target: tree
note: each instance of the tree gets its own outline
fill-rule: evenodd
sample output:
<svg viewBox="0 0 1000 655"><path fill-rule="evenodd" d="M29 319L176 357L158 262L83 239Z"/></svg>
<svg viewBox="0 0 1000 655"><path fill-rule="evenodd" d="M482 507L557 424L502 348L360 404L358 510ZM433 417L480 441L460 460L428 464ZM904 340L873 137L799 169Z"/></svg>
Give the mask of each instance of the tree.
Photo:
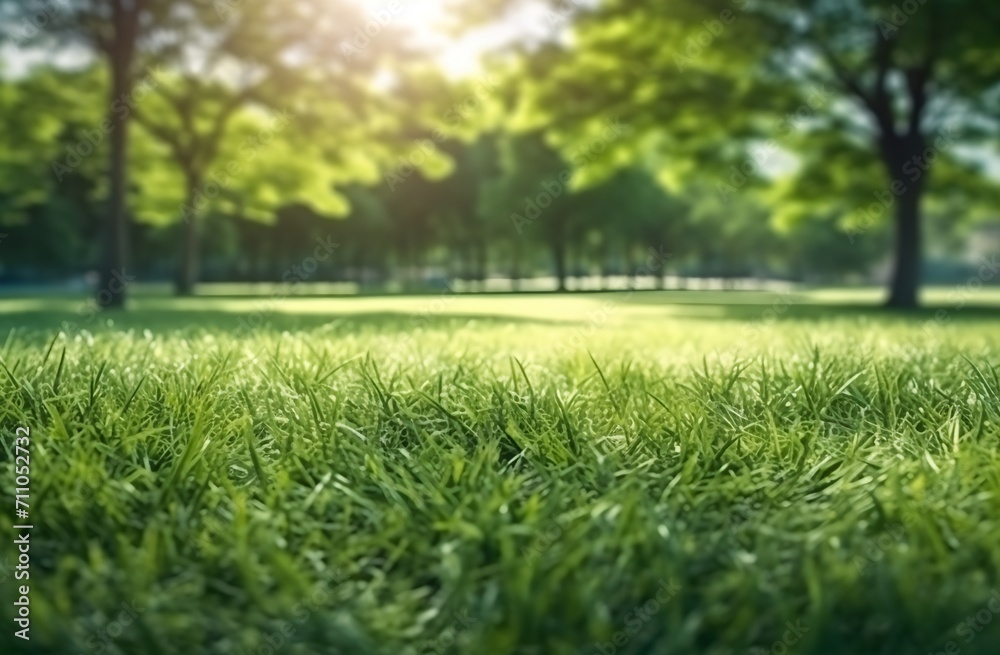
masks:
<svg viewBox="0 0 1000 655"><path fill-rule="evenodd" d="M101 83L100 77L89 71L67 72L39 67L31 75L13 80L0 80L0 112L5 128L0 134L0 232L3 245L1 263L8 274L14 267L40 275L81 273L91 259L90 244L99 233L99 200L96 189L103 170L91 156L99 148L104 136L91 130L100 115L92 89Z"/></svg>
<svg viewBox="0 0 1000 655"><path fill-rule="evenodd" d="M507 217L515 267L519 265L527 243L542 242L549 249L559 291L565 291L568 270L567 249L570 243L581 236L581 212L571 193L570 183L573 175L572 165L563 159L559 153L545 142L544 135L538 132L508 137L500 142L500 173L488 184L485 199L489 209L497 215Z"/></svg>
<svg viewBox="0 0 1000 655"><path fill-rule="evenodd" d="M387 236L391 231L392 222L383 198L374 190L356 184L346 187L345 192L350 202L351 212L339 227L338 236L346 246L346 254L350 263L351 278L361 289L368 281L367 272L370 266L381 266L385 263L383 251Z"/></svg>
<svg viewBox="0 0 1000 655"><path fill-rule="evenodd" d="M485 135L473 142L454 141L443 146L444 152L450 156L454 163L454 172L435 185L435 208L441 240L450 246L451 253L458 255L462 261L464 278L483 281L487 276L491 236L496 236L497 227L491 220L492 214L479 203L485 181L497 174L498 166L497 144L494 135ZM510 226L506 222L500 229L509 230Z"/></svg>
<svg viewBox="0 0 1000 655"><path fill-rule="evenodd" d="M761 275L771 271L780 258L781 240L775 231L770 211L754 196L739 203L727 202L707 183L693 183L685 191L684 195L691 207L686 225L687 252L695 255L695 272L700 275L722 278L731 283L734 278ZM812 226L803 224L803 230Z"/></svg>
<svg viewBox="0 0 1000 655"><path fill-rule="evenodd" d="M4 218L9 221L19 218L16 214L31 204L42 200L51 190L51 177L45 159L57 159L58 150L52 146L62 129L59 118L49 113L39 113L39 103L45 100L51 100L55 92L54 86L63 81L49 71L43 71L31 79L17 82L0 79L0 114L3 118L4 130L0 134L0 198L3 198Z"/></svg>
<svg viewBox="0 0 1000 655"><path fill-rule="evenodd" d="M166 129L159 139L144 128L138 131L134 150L135 182L134 206L137 220L160 226L180 225L183 231L181 293L189 292L197 276L198 247L197 232L188 224L215 215L274 224L284 209L297 205L320 216L333 217L346 215L349 209L347 200L336 188L353 179L367 176L369 183L377 178L377 170L373 165L366 171L356 161L334 162L315 135L302 129L291 117L259 107L245 107L229 117L224 134L206 158L191 165L182 157L187 152L199 152ZM183 161L185 165L163 166L164 160ZM149 103L149 109L154 109L161 99ZM203 99L203 108L211 106Z"/></svg>
<svg viewBox="0 0 1000 655"><path fill-rule="evenodd" d="M345 52L331 53L331 44L349 44L358 27L372 20L351 3L313 0L301 3L293 13L266 0L243 0L222 5L215 20L208 16L187 31L201 37L166 54L159 64L168 68L169 78L158 85L155 95L159 102L146 102L135 111L135 118L148 133L167 146L172 160L183 174L185 195L181 213L182 235L176 288L179 295L193 294L199 271L199 225L209 204L204 197L208 186L232 197L236 190L228 188L244 167L243 156L231 151L221 170L213 170L220 162L224 140L232 122L243 108L252 107L285 113L293 106L295 116L277 115L266 128L269 138L285 139L296 130L312 128L311 140L332 145L327 152L310 145L298 154L313 153L316 171L326 171L333 185L332 161L344 162L344 149L363 151L364 122L379 110L379 102L364 82L382 62L394 40L391 34L379 34L381 47L350 48ZM293 195L298 191L287 186L285 190ZM224 183L208 178L222 176ZM379 23L383 32L391 29Z"/></svg>
<svg viewBox="0 0 1000 655"><path fill-rule="evenodd" d="M179 207L183 234L180 247L180 260L175 282L178 295L191 295L198 279L199 263L199 225L205 200L206 184L212 184L217 193L223 192L234 171L221 171L226 181L208 180L210 174L220 175L211 170L217 163L221 145L231 118L247 100L250 94L248 90L233 91L211 81L206 81L196 76L186 76L175 83L162 83L158 94L165 102L145 104L134 116L144 130L167 146L170 158L179 169L183 179L184 201Z"/></svg>
<svg viewBox="0 0 1000 655"><path fill-rule="evenodd" d="M20 45L45 44L56 48L84 44L103 59L111 76L104 118L97 128L108 135L108 201L99 277L98 296L111 298L100 303L107 308L124 308L127 288L116 282L128 263L128 220L127 196L129 188L128 151L134 92L146 58L171 51L191 33L189 27L216 13L212 0L62 0L58 2L43 0L0 0L0 14L14 26L14 37Z"/></svg>
<svg viewBox="0 0 1000 655"><path fill-rule="evenodd" d="M636 128L636 139L615 149L620 156L641 139L656 133L663 148L672 154L674 167L711 169L707 162L724 162L718 171L743 158L730 147L733 142L756 144L787 131L790 119L794 130L820 138L803 140L811 151L856 146L881 165L883 182L872 192L894 222L895 253L888 305L913 308L918 302L922 203L933 182L934 162L946 152L954 156L956 144L981 136L981 126L996 123L984 114L983 100L1000 87L1000 59L995 56L996 35L1000 29L1000 6L968 0L690 0L666 3L655 0L608 1L596 5L553 2L554 25L574 20L572 46L562 51L558 62L530 95L530 104L559 132L570 132L600 116L619 114ZM478 14L516 4L510 0L495 0L476 9ZM829 90L829 101L816 104L809 97ZM613 70L613 83L592 85ZM761 166L750 166L750 177L760 174ZM628 161L609 152L607 161Z"/></svg>
<svg viewBox="0 0 1000 655"><path fill-rule="evenodd" d="M582 224L598 233L601 244L602 269L606 267L614 245L621 249L626 276L635 277L638 271L633 258L637 251L642 251L644 260L651 249L659 260L671 251L685 211L681 203L667 196L662 186L645 169L634 167L618 171L610 177L599 181L578 193L574 202ZM658 261L657 285L663 287L663 261Z"/></svg>

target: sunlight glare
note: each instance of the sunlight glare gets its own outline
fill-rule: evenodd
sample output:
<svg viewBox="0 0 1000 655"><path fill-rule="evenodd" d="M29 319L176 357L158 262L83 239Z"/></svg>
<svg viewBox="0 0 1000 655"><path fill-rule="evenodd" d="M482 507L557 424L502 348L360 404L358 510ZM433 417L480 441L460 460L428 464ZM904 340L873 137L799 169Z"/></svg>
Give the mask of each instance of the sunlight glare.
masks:
<svg viewBox="0 0 1000 655"><path fill-rule="evenodd" d="M480 71L480 59L484 53L509 41L512 36L514 25L496 25L479 29L460 36L449 33L448 27L451 9L456 3L472 0L353 0L360 3L369 15L387 11L391 14L393 23L411 33L419 46L427 48L446 74L452 78L460 78L474 75Z"/></svg>

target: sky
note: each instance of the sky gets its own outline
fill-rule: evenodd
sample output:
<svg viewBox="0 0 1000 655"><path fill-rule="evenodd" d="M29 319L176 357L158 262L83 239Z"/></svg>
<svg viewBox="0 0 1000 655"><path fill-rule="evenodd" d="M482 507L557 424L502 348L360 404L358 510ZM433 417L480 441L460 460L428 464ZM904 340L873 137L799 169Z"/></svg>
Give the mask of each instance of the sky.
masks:
<svg viewBox="0 0 1000 655"><path fill-rule="evenodd" d="M542 36L549 22L540 7L529 8L504 21L469 32L459 37L450 34L446 27L452 12L451 8L455 3L472 2L477 0L349 0L360 5L371 16L390 15L392 23L413 33L420 44L430 48L443 69L453 78L471 76L479 72L479 60L484 53L531 35ZM4 62L5 73L17 76L26 72L31 65L53 60L53 53L21 50L11 43L0 45L0 57ZM71 65L87 54L81 50L77 52L62 51L54 56L62 64Z"/></svg>
<svg viewBox="0 0 1000 655"><path fill-rule="evenodd" d="M489 26L468 32L459 38L449 33L446 26L451 16L451 6L465 2L474 2L478 0L354 0L373 15L380 11L390 11L394 23L412 32L421 44L431 49L442 68L449 76L457 78L475 75L480 70L478 63L484 53L529 37L534 38L542 37L552 32L548 15L542 6L527 6L503 20ZM397 7L398 11L392 12L391 7Z"/></svg>

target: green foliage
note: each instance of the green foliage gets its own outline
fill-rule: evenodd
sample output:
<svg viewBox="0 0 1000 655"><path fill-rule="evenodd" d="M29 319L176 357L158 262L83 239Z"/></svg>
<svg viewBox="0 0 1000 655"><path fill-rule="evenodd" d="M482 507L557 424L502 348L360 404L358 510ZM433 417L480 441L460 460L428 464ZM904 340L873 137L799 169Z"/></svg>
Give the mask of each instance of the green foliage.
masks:
<svg viewBox="0 0 1000 655"><path fill-rule="evenodd" d="M710 2L608 1L593 3L550 3L552 28L569 31L570 37L526 56L518 72L523 85L518 116L521 125L549 129L567 151L586 143L602 120L619 118L631 127L627 136L614 144L590 170L603 174L660 153L662 178L677 188L695 177L728 187L737 200L745 201L748 191L780 180L782 192L764 196L779 222L801 220L828 202L839 214L846 230L857 219L856 212L900 176L886 165L886 139L922 135L941 166L960 167L969 160L960 145L981 145L984 138L995 140L997 129L996 87L1000 65L993 38L1000 24L1000 11L970 0L930 0L905 4L889 0L869 2L711 0ZM964 193L968 209L958 218L977 219L991 198L984 197L982 173L966 165L966 176L928 176L932 199ZM497 0L472 16L479 19L522 2ZM734 167L750 171L738 185L731 182ZM935 144L941 134L950 137L945 147ZM985 185L995 194L995 180Z"/></svg>
<svg viewBox="0 0 1000 655"><path fill-rule="evenodd" d="M8 127L0 136L0 222L25 228L49 215L52 235L91 234L92 216L109 215L102 204L109 193L107 109L117 60L139 88L109 104L137 120L128 155L130 219L163 228L194 216L205 216L223 231L248 220L276 226L288 208L326 217L381 216L332 232L366 241L348 249L362 259L403 264L411 271L451 250L462 261L447 272L477 279L504 268L515 278L536 272L543 257L560 278L595 268L631 271L634 253L663 245L691 272L730 275L754 273L843 274L869 270L887 244L885 223L903 204L890 189L897 181L929 193L922 210L936 226L954 220L956 236L992 219L1000 188L986 171L984 151L996 144L1000 63L992 37L1000 13L967 0L913 2L756 0L551 2L542 23L552 33L514 57L494 56L481 76L450 81L393 19L358 46L358 29L371 18L351 0L303 0L292 10L268 0L112 3L108 6L133 7L140 18L135 53L111 47L127 24L110 23L94 3L66 1L25 44L54 51L81 42L110 59L69 72L35 67L21 79L0 81L0 109ZM457 17L477 21L526 4L518 0L495 0L458 8ZM16 25L44 4L0 0L0 15ZM367 206L353 213L349 201L366 185ZM926 145L935 161L914 161L911 150ZM93 153L70 167L68 160L84 143ZM549 207L531 206L545 192L552 196ZM185 251L199 251L193 231Z"/></svg>

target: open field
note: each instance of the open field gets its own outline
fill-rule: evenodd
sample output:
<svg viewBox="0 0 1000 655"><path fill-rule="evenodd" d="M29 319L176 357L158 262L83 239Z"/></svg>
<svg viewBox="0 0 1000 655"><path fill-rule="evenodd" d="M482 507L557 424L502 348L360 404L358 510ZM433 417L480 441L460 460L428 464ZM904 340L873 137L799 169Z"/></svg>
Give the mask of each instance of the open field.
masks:
<svg viewBox="0 0 1000 655"><path fill-rule="evenodd" d="M382 298L140 298L129 314L90 314L82 300L23 298L0 301L0 424L5 434L0 470L3 489L15 488L12 434L19 425L31 429L31 642L11 638L16 583L11 565L0 571L4 653L345 653L614 654L667 653L996 653L1000 640L1000 313L985 306L1000 299L996 291L971 291L960 307L952 289L931 292L934 308L909 314L886 314L853 292L572 294ZM0 540L14 540L7 518L0 522Z"/></svg>

